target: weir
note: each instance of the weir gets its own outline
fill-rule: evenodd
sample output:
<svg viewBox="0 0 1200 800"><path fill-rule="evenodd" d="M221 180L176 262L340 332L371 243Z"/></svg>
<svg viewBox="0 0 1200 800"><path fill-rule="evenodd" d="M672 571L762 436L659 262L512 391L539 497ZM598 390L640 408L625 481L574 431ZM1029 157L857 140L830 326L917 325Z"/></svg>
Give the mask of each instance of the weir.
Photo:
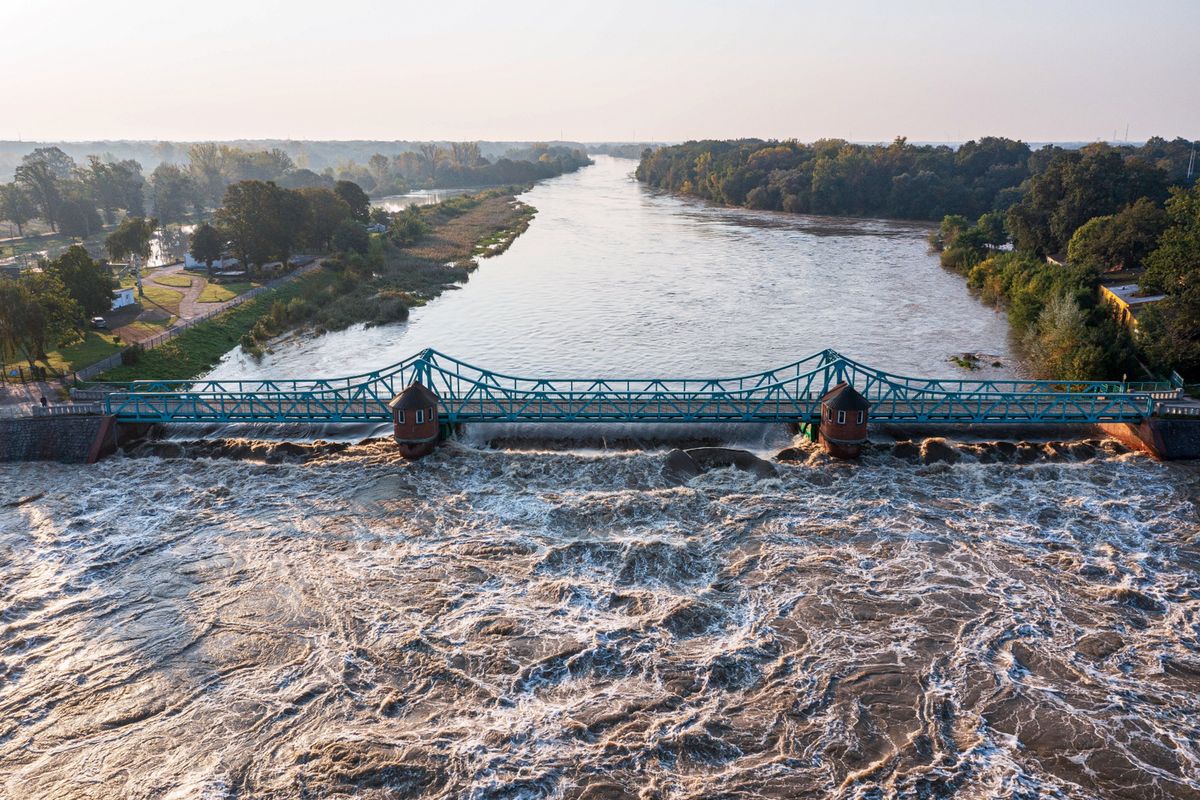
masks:
<svg viewBox="0 0 1200 800"><path fill-rule="evenodd" d="M821 419L820 399L843 382L869 400L871 422L990 424L1139 423L1153 415L1157 400L1177 396L1179 389L1168 383L932 379L901 376L865 365L828 349L777 369L728 378L548 378L512 376L477 367L429 348L404 361L377 371L339 378L238 381L142 381L107 386L104 411L122 422L155 423L329 423L391 420L389 401L415 381L437 394L440 423L448 425L476 422L539 423L690 423L723 422L811 424Z"/></svg>

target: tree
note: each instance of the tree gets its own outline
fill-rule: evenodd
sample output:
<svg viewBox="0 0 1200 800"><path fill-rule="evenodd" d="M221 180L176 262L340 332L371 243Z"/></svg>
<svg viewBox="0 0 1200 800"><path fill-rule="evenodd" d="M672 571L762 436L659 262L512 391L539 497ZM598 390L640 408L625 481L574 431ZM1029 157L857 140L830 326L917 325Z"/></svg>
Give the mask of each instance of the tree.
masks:
<svg viewBox="0 0 1200 800"><path fill-rule="evenodd" d="M17 229L18 236L23 236L23 225L33 218L37 212L37 207L22 186L15 182L0 185L0 219L6 220L14 224Z"/></svg>
<svg viewBox="0 0 1200 800"><path fill-rule="evenodd" d="M1168 225L1160 237L1158 246L1146 259L1147 268L1141 279L1142 291L1160 291L1166 294L1165 298L1148 309L1139 320L1139 342L1153 365L1162 370L1176 369L1190 376L1200 375L1200 185L1188 189L1175 188L1166 208Z"/></svg>
<svg viewBox="0 0 1200 800"><path fill-rule="evenodd" d="M1167 225L1161 236L1158 246L1146 259L1146 270L1140 281L1142 290L1172 293L1181 291L1200 278L1200 185L1189 189L1174 189L1166 205Z"/></svg>
<svg viewBox="0 0 1200 800"><path fill-rule="evenodd" d="M428 173L429 181L431 186L436 185L436 173L439 162L443 160L444 152L437 144L432 142L420 144L418 148L423 163Z"/></svg>
<svg viewBox="0 0 1200 800"><path fill-rule="evenodd" d="M1046 379L1086 380L1098 377L1104 372L1104 351L1095 341L1094 332L1088 324L1087 314L1068 294L1060 294L1051 300L1042 311L1035 326L1026 337L1026 350L1036 377Z"/></svg>
<svg viewBox="0 0 1200 800"><path fill-rule="evenodd" d="M1139 318L1139 344L1153 366L1164 373L1173 369L1193 379L1200 374L1200 280L1198 275L1189 283L1147 309Z"/></svg>
<svg viewBox="0 0 1200 800"><path fill-rule="evenodd" d="M337 251L346 252L353 252L365 255L368 251L370 244L370 237L366 229L361 223L351 219L345 219L338 226L332 237L332 244Z"/></svg>
<svg viewBox="0 0 1200 800"><path fill-rule="evenodd" d="M410 206L394 216L390 225L389 234L395 243L402 246L414 243L428 232L429 227L422 217L420 210L415 206Z"/></svg>
<svg viewBox="0 0 1200 800"><path fill-rule="evenodd" d="M164 224L182 222L190 210L196 210L203 207L203 196L193 176L174 164L162 163L157 166L151 175L150 186L150 195L156 217Z"/></svg>
<svg viewBox="0 0 1200 800"><path fill-rule="evenodd" d="M1141 197L1149 197L1152 202L1161 202L1167 195L1166 173L1138 159L1124 159L1120 153L1106 145L1091 145L1078 151L1059 151L1041 174L1034 176L1023 199L1009 210L1007 222L1017 248L1043 255L1063 252L1077 229L1093 217L1112 214Z"/></svg>
<svg viewBox="0 0 1200 800"><path fill-rule="evenodd" d="M206 222L197 226L191 235L190 242L190 254L197 261L204 262L211 277L213 262L221 259L224 246L224 238L216 228Z"/></svg>
<svg viewBox="0 0 1200 800"><path fill-rule="evenodd" d="M47 167L58 181L68 181L74 174L77 168L76 162L57 146L37 148L21 159L23 164L41 163Z"/></svg>
<svg viewBox="0 0 1200 800"><path fill-rule="evenodd" d="M59 278L52 271L29 273L16 280L0 279L0 339L10 351L23 357L33 368L38 360L46 361L48 351L58 346L69 337L77 337L82 318L82 309L69 294Z"/></svg>
<svg viewBox="0 0 1200 800"><path fill-rule="evenodd" d="M242 181L230 185L226 191L223 206L217 211L216 219L220 227L228 234L233 250L248 269L253 265L262 265L274 259L287 261L299 240L308 210L307 200L300 192L282 189L272 182L256 181Z"/></svg>
<svg viewBox="0 0 1200 800"><path fill-rule="evenodd" d="M106 237L105 246L113 260L120 260L133 256L146 260L151 256L151 241L158 223L156 218L129 217L122 221L118 228Z"/></svg>
<svg viewBox="0 0 1200 800"><path fill-rule="evenodd" d="M111 310L114 297L113 291L115 284L109 269L91 258L86 250L81 246L73 245L57 258L46 265L49 271L56 275L65 287L70 295L80 306L84 315L89 317L102 314Z"/></svg>
<svg viewBox="0 0 1200 800"><path fill-rule="evenodd" d="M370 211L370 199L364 191L356 184L350 181L340 180L335 185L334 190L347 204L351 210L354 218L362 222L368 222Z"/></svg>
<svg viewBox="0 0 1200 800"><path fill-rule="evenodd" d="M390 169L391 163L387 157L381 154L377 153L370 157L367 166L377 185L384 185L391 177Z"/></svg>
<svg viewBox="0 0 1200 800"><path fill-rule="evenodd" d="M1068 245L1067 255L1070 262L1091 267L1101 272L1124 268L1134 270L1141 268L1143 260L1155 246L1167 220L1166 213L1148 198L1141 198L1116 214L1094 217L1077 229Z"/></svg>
<svg viewBox="0 0 1200 800"><path fill-rule="evenodd" d="M99 214L93 202L81 193L73 192L71 196L63 200L59 208L59 231L70 237L83 240L100 231L102 227L102 222Z"/></svg>
<svg viewBox="0 0 1200 800"><path fill-rule="evenodd" d="M343 221L354 217L350 207L342 197L333 190L322 188L308 188L298 190L307 202L307 214L303 229L302 239L306 245L321 250L328 250L335 232Z"/></svg>
<svg viewBox="0 0 1200 800"><path fill-rule="evenodd" d="M94 155L89 157L89 165L83 172L84 178L97 205L103 213L105 222L111 225L115 220L115 210L124 209L129 215L144 215L144 180L141 166L135 159L116 162L107 162Z"/></svg>
<svg viewBox="0 0 1200 800"><path fill-rule="evenodd" d="M50 166L43 162L27 160L15 169L15 181L23 186L43 217L50 225L52 230L58 232L59 211L62 201L58 178Z"/></svg>

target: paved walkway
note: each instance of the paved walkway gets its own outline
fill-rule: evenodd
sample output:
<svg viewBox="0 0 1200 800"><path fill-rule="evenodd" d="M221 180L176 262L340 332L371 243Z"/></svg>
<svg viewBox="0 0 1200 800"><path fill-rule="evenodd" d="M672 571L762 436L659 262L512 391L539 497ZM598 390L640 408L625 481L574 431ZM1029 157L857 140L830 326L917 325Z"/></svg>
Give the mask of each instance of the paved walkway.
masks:
<svg viewBox="0 0 1200 800"><path fill-rule="evenodd" d="M39 404L42 397L46 397L49 402L60 402L57 384L52 384L45 382L32 382L23 384L0 383L0 417L25 416L28 412L29 406Z"/></svg>

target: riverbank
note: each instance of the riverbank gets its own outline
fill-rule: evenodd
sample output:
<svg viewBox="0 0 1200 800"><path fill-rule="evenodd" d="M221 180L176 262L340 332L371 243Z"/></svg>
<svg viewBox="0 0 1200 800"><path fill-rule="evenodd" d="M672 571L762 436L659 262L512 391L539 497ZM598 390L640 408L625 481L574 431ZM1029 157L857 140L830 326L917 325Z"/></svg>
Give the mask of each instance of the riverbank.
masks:
<svg viewBox="0 0 1200 800"><path fill-rule="evenodd" d="M424 304L449 288L466 280L482 258L502 253L526 229L537 210L517 200L510 190L491 190L472 195L456 197L418 210L428 231L411 245L396 245L384 235L373 235L368 254L326 258L323 267L196 326L165 345L142 353L135 363L121 365L99 376L100 382L151 379L184 380L202 375L239 343L251 354L269 353L272 339L292 331L320 334L343 329L359 323L374 325L406 320L410 309Z"/></svg>

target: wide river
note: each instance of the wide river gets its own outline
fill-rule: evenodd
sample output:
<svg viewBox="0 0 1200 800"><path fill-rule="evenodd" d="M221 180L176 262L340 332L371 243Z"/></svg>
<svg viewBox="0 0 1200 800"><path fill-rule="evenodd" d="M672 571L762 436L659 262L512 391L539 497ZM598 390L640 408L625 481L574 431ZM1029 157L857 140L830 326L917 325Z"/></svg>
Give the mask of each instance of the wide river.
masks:
<svg viewBox="0 0 1200 800"><path fill-rule="evenodd" d="M144 444L94 465L0 464L0 797L4 800L245 800L307 798L526 800L707 800L711 798L1148 799L1200 797L1200 496L1196 465L1159 463L1091 433L1051 442L893 441L881 431L858 463L839 463L800 439L792 460L684 477L664 470L664 450L449 443L419 463L400 460L391 441L304 443L172 438ZM954 374L951 354L984 351L1015 372L1003 322L925 253L924 227L893 222L823 220L717 209L645 192L627 178L632 163L600 158L596 166L540 185L526 195L540 215L506 255L485 261L466 286L415 312L410 324L284 342L261 364L230 356L220 374L331 375L385 365L428 345L503 370L706 374L761 369L828 346L896 371Z"/></svg>
<svg viewBox="0 0 1200 800"><path fill-rule="evenodd" d="M494 370L523 375L735 376L789 363L830 347L861 361L900 373L936 377L963 373L949 358L967 351L988 354L982 374L1011 374L1015 369L1005 318L970 296L961 278L942 269L926 243L929 225L890 221L819 218L721 208L648 191L631 177L637 162L598 155L594 166L539 184L521 198L539 210L530 228L504 254L485 260L464 287L414 311L408 324L366 329L360 326L332 335L288 340L259 363L235 351L213 374L217 377L339 376L387 366L429 347Z"/></svg>

